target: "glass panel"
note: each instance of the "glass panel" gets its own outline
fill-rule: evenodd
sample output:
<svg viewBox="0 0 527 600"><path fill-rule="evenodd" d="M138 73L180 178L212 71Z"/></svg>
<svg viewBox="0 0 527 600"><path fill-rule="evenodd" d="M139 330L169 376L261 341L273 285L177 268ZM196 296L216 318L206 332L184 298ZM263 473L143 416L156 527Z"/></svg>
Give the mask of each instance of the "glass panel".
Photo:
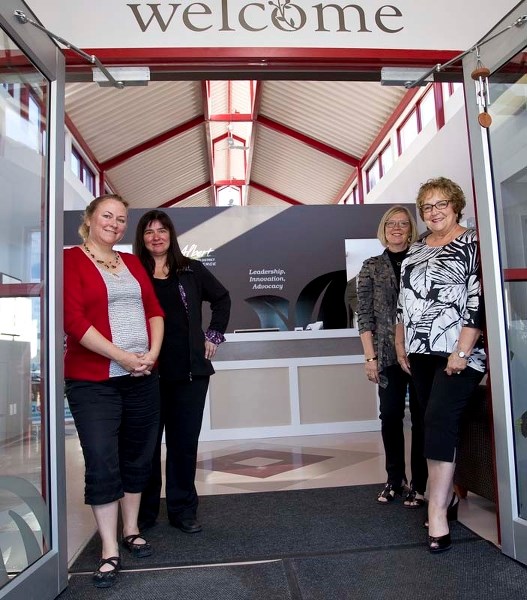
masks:
<svg viewBox="0 0 527 600"><path fill-rule="evenodd" d="M420 109L421 129L424 129L428 123L434 119L435 121L435 99L432 87L424 96L420 103Z"/></svg>
<svg viewBox="0 0 527 600"><path fill-rule="evenodd" d="M401 153L405 151L418 134L417 112L414 110L407 120L402 126L399 131L400 141L400 145Z"/></svg>
<svg viewBox="0 0 527 600"><path fill-rule="evenodd" d="M527 396L525 392L527 380L527 259L527 57L525 51L520 53L491 77L490 88L491 105L488 109L493 121L489 131L494 186L495 190L501 265L504 270L504 280L510 279L506 269L515 269L515 282L508 282L505 287L506 299L507 334L510 353L510 366L512 409L515 426L514 431L518 488L518 509L521 517L527 520L527 426Z"/></svg>
<svg viewBox="0 0 527 600"><path fill-rule="evenodd" d="M379 180L380 179L379 170L379 162L377 158L372 165L367 171L367 175L368 191L371 191Z"/></svg>
<svg viewBox="0 0 527 600"><path fill-rule="evenodd" d="M383 150L381 154L382 171L382 175L386 174L390 169L393 165L393 160L392 147L389 143Z"/></svg>
<svg viewBox="0 0 527 600"><path fill-rule="evenodd" d="M48 490L48 457L45 451L47 403L44 361L40 346L43 330L41 317L44 268L42 261L46 214L47 136L49 85L45 78L4 33L0 40L3 67L0 73L0 181L2 212L0 223L0 550L0 588L50 549Z"/></svg>

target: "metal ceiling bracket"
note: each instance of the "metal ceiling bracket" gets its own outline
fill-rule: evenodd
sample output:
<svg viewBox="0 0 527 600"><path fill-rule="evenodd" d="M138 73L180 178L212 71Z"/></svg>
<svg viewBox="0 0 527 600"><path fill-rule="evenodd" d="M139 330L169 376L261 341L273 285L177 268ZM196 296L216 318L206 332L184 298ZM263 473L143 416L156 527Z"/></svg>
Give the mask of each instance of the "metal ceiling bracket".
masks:
<svg viewBox="0 0 527 600"><path fill-rule="evenodd" d="M28 23L48 35L51 39L72 50L91 64L96 65L104 75L108 83L106 84L121 89L130 84L138 85L138 83L129 81L125 83L125 82L116 79L104 65L100 61L95 55L90 55L71 43L50 31L39 23L30 18L21 10L14 10L14 17L22 24L26 24ZM145 84L143 79L139 84Z"/></svg>

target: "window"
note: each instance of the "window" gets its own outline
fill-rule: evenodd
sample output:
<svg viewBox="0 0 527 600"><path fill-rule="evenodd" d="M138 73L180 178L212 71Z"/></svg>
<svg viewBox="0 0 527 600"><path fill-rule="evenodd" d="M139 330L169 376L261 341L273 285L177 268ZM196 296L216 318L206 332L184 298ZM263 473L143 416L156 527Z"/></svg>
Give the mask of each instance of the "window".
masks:
<svg viewBox="0 0 527 600"><path fill-rule="evenodd" d="M90 192L95 196L95 183L96 179L94 173L85 160L81 155L76 148L72 146L71 157L71 168L73 172Z"/></svg>
<svg viewBox="0 0 527 600"><path fill-rule="evenodd" d="M447 98L453 95L458 89L462 88L463 83L458 83L448 82L442 84L443 95L446 99Z"/></svg>
<svg viewBox="0 0 527 600"><path fill-rule="evenodd" d="M379 180L381 176L380 169L380 162L378 157L373 163L367 170L366 174L367 178L367 188L368 192L372 190L375 186Z"/></svg>
<svg viewBox="0 0 527 600"><path fill-rule="evenodd" d="M419 109L421 129L422 131L430 121L435 120L436 109L435 104L434 92L432 87L423 97L419 104Z"/></svg>
<svg viewBox="0 0 527 600"><path fill-rule="evenodd" d="M400 154L404 152L414 140L418 134L418 125L417 112L415 108L407 119L399 129L398 132L399 152Z"/></svg>
<svg viewBox="0 0 527 600"><path fill-rule="evenodd" d="M380 155L381 166L382 176L383 176L389 171L393 164L393 157L391 143L388 143L381 152Z"/></svg>
<svg viewBox="0 0 527 600"><path fill-rule="evenodd" d="M10 101L6 102L5 119L5 130L6 136L19 143L41 154L44 146L42 135L43 128L42 111L40 97L42 96L41 91L27 84L4 84L3 88L7 91Z"/></svg>

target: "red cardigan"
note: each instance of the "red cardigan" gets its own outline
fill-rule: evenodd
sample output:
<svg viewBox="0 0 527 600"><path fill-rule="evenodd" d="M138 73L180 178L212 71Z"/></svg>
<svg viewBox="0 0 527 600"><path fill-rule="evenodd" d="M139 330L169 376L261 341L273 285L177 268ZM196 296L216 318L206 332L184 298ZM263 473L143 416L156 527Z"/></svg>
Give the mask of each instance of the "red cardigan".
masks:
<svg viewBox="0 0 527 600"><path fill-rule="evenodd" d="M112 340L108 311L108 298L106 285L97 267L79 247L74 247L64 251L64 329L66 334L65 371L65 378L95 381L101 381L109 378L110 359L104 357L85 348L79 343L91 325L107 339ZM137 257L127 253L119 253L121 258L140 285L149 339L150 335L149 319L156 316L164 317L164 313L157 299L151 280Z"/></svg>

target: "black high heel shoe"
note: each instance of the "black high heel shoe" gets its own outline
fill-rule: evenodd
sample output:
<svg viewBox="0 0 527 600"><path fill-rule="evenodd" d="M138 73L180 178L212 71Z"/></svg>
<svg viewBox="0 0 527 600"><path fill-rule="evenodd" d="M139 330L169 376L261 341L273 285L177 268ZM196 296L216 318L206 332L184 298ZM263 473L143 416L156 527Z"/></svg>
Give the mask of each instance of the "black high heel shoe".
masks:
<svg viewBox="0 0 527 600"><path fill-rule="evenodd" d="M459 499L455 491L452 496L451 500L447 508L447 521L450 522L457 521L458 517ZM428 517L424 520L423 527L428 529Z"/></svg>
<svg viewBox="0 0 527 600"><path fill-rule="evenodd" d="M443 552L449 550L452 546L451 538L450 533L442 536L436 537L432 536L428 536L428 540L429 550L432 553L438 553Z"/></svg>

